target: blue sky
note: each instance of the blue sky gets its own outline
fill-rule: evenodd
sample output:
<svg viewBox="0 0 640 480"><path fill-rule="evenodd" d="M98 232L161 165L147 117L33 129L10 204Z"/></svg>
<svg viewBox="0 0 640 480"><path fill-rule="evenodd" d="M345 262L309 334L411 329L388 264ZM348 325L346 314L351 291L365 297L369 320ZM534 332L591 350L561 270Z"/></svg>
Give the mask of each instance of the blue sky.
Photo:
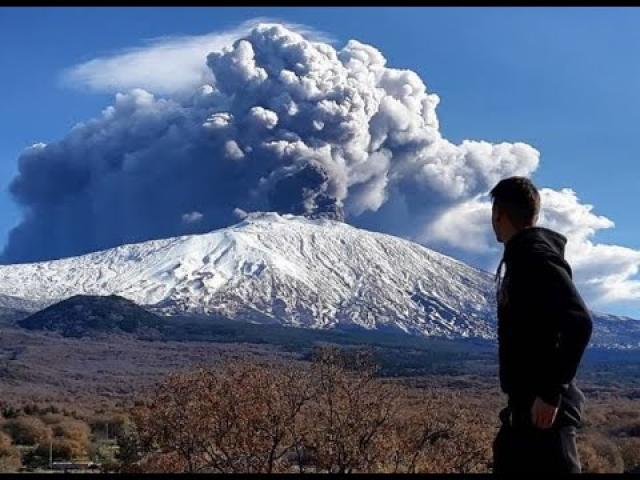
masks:
<svg viewBox="0 0 640 480"><path fill-rule="evenodd" d="M640 10L633 8L334 8L93 8L0 8L0 92L2 103L0 118L0 243L5 243L8 231L20 220L20 213L7 192L7 185L16 173L16 160L24 148L36 142L51 142L64 137L75 123L92 118L113 101L113 94L90 92L67 85L60 80L63 69L128 48L142 45L148 39L172 35L198 35L231 28L252 18L265 17L302 24L329 34L338 48L352 38L373 45L383 53L389 66L413 70L425 81L428 90L441 96L438 112L442 134L455 143L468 139L529 143L541 152L540 165L533 178L539 185L556 189L571 187L583 203L595 205L594 212L615 221L616 227L598 231L596 241L640 249L640 227L637 221L637 194L640 190L640 166L636 159L636 131L640 122L640 63L635 57L640 48ZM621 301L607 310L638 316L637 307Z"/></svg>

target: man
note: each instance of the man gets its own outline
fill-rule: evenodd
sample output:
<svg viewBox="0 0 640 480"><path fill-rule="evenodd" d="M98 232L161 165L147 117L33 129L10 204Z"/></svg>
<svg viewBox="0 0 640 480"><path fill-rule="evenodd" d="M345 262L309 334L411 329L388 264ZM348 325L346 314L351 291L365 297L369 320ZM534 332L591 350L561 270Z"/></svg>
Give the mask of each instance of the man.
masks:
<svg viewBox="0 0 640 480"><path fill-rule="evenodd" d="M591 336L592 322L589 312L572 282L572 270L564 258L566 240L564 236L549 229L536 226L540 208L540 195L531 181L524 177L512 177L500 181L490 193L493 200L492 223L497 240L504 244L504 255L496 274L497 286L500 385L508 397L508 406L499 414L503 424L493 444L495 473L520 472L556 472L579 473L581 468L576 447L576 430L582 423L584 396L574 383L574 378L582 356ZM507 268L502 278L503 267Z"/></svg>

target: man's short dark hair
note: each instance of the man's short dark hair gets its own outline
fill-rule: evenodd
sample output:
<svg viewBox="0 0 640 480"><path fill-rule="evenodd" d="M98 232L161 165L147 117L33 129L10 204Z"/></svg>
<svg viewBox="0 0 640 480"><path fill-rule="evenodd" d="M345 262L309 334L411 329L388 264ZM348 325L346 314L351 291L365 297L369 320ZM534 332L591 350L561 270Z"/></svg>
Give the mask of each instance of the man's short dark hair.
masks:
<svg viewBox="0 0 640 480"><path fill-rule="evenodd" d="M491 197L496 205L507 214L512 223L519 229L534 223L540 210L540 196L538 190L528 177L514 176L500 181L490 192Z"/></svg>

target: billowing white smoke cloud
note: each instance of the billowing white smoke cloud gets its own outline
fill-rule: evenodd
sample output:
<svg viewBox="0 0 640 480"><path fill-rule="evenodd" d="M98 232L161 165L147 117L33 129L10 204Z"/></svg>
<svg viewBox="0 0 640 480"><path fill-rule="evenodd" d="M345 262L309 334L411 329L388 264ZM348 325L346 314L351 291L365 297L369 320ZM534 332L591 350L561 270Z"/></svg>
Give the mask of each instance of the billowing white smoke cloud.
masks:
<svg viewBox="0 0 640 480"><path fill-rule="evenodd" d="M423 243L441 245L445 248L454 248L470 254L474 258L481 257L488 261L482 262L488 264L489 259L495 263L495 259L502 250L497 242L491 226L491 204L486 195L479 195L466 200L459 202L446 210L432 221L426 224L417 239Z"/></svg>
<svg viewBox="0 0 640 480"><path fill-rule="evenodd" d="M192 59L185 64L178 60L180 45L165 55L160 48L151 55L154 62L166 60L174 76L188 78L171 85L128 73L112 84L123 87L144 85L156 94L138 88L116 95L115 104L104 110L101 116L76 127L59 142L27 149L19 160L19 172L10 189L25 209L24 221L11 232L4 261L28 261L77 254L126 242L210 230L236 221L242 213L257 209L313 215L345 216L351 223L443 246L446 251L499 254L492 237L486 228L486 200L482 197L499 179L513 175L531 175L538 166L539 152L525 143L493 143L466 140L457 146L441 136L437 115L438 96L430 92L415 72L387 67L385 58L376 48L351 40L341 49L279 24L261 23L222 51L207 45L192 49L188 41L184 48ZM569 215L585 244L601 223L584 223L592 220L589 212L581 217ZM126 54L113 65L105 61L92 64L90 79L99 79L103 68L111 77L120 65L135 64ZM207 49L205 73L195 75L192 66ZM601 285L590 275L584 284ZM161 99L157 93L173 93Z"/></svg>
<svg viewBox="0 0 640 480"><path fill-rule="evenodd" d="M610 219L594 214L592 205L581 204L574 191L568 188L558 191L544 188L540 190L542 207L539 224L564 234L568 239L566 255L574 271L574 277L581 291L594 307L623 301L640 303L640 280L637 275L640 270L640 251L620 246L593 243L593 238L598 230L611 228L615 225ZM438 245L445 249L457 249L460 257L467 255L491 270L496 268L502 249L497 249L491 225L491 203L485 194L457 204L446 211L425 227L419 239L423 242Z"/></svg>
<svg viewBox="0 0 640 480"><path fill-rule="evenodd" d="M615 227L614 223L608 218L596 215L592 212L593 206L580 203L574 191L568 188L558 191L543 189L541 194L544 207L540 221L544 225L564 233L570 240L567 245L567 256L575 270L575 277L585 295L592 299L594 305L603 305L621 301L635 301L640 307L640 279L638 275L640 268L640 251L620 246L594 243L592 239L597 230Z"/></svg>

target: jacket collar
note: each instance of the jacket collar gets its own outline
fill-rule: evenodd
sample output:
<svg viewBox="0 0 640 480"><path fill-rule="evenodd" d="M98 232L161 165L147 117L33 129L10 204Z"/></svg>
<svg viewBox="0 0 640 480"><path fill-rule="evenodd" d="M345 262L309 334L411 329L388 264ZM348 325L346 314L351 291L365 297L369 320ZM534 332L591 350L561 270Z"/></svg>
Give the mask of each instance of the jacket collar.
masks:
<svg viewBox="0 0 640 480"><path fill-rule="evenodd" d="M564 258L567 239L564 235L544 227L529 227L519 231L510 239L505 244L504 260L508 261L515 257L530 253L536 252L548 255L558 256Z"/></svg>

